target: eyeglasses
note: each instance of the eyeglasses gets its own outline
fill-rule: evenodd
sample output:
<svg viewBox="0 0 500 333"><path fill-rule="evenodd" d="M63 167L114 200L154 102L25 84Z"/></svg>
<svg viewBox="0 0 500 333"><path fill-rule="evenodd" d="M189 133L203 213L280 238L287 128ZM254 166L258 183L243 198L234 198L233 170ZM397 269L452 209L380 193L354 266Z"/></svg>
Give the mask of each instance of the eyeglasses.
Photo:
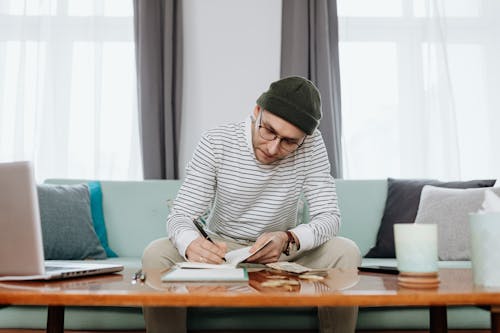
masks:
<svg viewBox="0 0 500 333"><path fill-rule="evenodd" d="M273 141L277 139L279 140L279 145L280 149L290 153L295 151L302 145L305 140L305 135L302 140L294 139L279 136L272 130L262 125L262 111L259 118L258 132L261 138L267 141Z"/></svg>

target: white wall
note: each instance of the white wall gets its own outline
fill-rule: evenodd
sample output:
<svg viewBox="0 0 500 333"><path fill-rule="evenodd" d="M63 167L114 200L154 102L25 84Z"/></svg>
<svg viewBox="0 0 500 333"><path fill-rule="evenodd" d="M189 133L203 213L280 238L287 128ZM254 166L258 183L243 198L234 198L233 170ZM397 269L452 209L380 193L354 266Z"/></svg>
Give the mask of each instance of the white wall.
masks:
<svg viewBox="0 0 500 333"><path fill-rule="evenodd" d="M180 176L184 177L184 167L189 160L203 131L225 123L243 120L252 110L259 95L266 90L271 82L279 78L281 34L281 0L185 0L183 4L184 16L184 63L183 108L180 150Z"/></svg>

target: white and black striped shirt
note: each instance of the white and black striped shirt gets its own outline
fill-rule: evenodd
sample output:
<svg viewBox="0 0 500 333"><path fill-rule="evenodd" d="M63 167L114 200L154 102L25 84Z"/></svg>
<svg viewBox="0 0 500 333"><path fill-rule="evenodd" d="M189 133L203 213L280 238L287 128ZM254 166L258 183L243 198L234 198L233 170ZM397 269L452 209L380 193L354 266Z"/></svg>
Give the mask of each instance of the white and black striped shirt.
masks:
<svg viewBox="0 0 500 333"><path fill-rule="evenodd" d="M283 159L268 165L262 164L255 158L251 137L252 124L250 116L246 121L223 126L206 132L201 139L186 169L186 177L179 191L167 221L167 233L183 257L187 247L199 235L191 221L192 218L200 216L210 207L209 230L221 236L235 240L255 241L263 232L292 230L301 243L300 252L317 247L337 234L340 224L340 217L334 180L330 173L330 164L321 134L317 130L305 139L304 144L296 151ZM296 225L299 197L302 192L307 201L310 215L310 223Z"/></svg>

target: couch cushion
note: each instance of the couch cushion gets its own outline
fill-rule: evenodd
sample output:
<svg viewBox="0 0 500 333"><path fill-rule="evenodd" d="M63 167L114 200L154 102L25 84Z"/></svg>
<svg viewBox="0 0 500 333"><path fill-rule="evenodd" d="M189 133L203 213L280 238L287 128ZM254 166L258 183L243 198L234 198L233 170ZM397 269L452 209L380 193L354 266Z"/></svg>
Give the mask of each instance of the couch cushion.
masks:
<svg viewBox="0 0 500 333"><path fill-rule="evenodd" d="M188 308L188 329L193 330L198 330L218 332L225 329L233 331L255 330L259 329L268 331L272 329L290 332L297 330L304 330L313 331L317 329L317 321L316 308L246 308L242 309L230 308L207 308ZM135 330L144 330L145 326L141 307L65 307L65 329L91 331L118 330L122 331ZM429 312L427 308L417 307L377 307L367 308L361 307L359 313L357 324L357 330L377 330L429 329ZM5 329L21 328L46 329L47 313L47 307L28 307L10 306L0 309L0 328ZM490 315L488 311L475 307L447 307L449 329L490 329Z"/></svg>
<svg viewBox="0 0 500 333"><path fill-rule="evenodd" d="M457 189L441 188L433 186L424 186L422 191L420 203L415 221L415 223L430 224L437 224L438 228L438 254L440 260L470 260L470 242L468 221L469 219L469 213L474 213L479 210L484 199L486 191L493 191L500 194L500 188L484 189Z"/></svg>
<svg viewBox="0 0 500 333"><path fill-rule="evenodd" d="M40 212L45 259L58 259L62 260L83 259L102 259L106 258L106 253L101 245L93 227L90 205L90 199L88 186L84 184L74 185L50 185L44 184L37 187Z"/></svg>
<svg viewBox="0 0 500 333"><path fill-rule="evenodd" d="M66 306L64 312L64 323L65 333L69 330L90 331L99 330L97 331L117 330L121 331L144 330L145 325L141 307L78 307ZM47 307L33 306L9 306L0 309L0 329L5 329L5 332L19 331L15 328L24 329L34 329L46 331L47 323Z"/></svg>
<svg viewBox="0 0 500 333"><path fill-rule="evenodd" d="M490 187L494 185L495 180L475 180L460 182L443 182L435 180L423 179L398 179L388 178L388 192L383 216L378 230L376 244L366 255L366 257L379 258L394 258L395 254L393 225L396 223L413 223L415 219L420 199L421 190L426 185L431 185L449 188L471 188Z"/></svg>
<svg viewBox="0 0 500 333"><path fill-rule="evenodd" d="M425 307L378 307L360 308L357 324L357 330L371 330L369 331L380 330L387 331L392 330L399 332L409 330L428 331L430 326L429 313L429 309ZM447 320L448 328L455 330L474 330L484 329L487 333L490 326L490 315L488 311L475 307L459 307L447 306Z"/></svg>

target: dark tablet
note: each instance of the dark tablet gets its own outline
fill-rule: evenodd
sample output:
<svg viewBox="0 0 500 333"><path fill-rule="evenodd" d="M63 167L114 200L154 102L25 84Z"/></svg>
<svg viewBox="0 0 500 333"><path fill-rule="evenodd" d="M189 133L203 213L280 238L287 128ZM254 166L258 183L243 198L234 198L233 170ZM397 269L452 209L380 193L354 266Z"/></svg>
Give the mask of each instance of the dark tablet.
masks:
<svg viewBox="0 0 500 333"><path fill-rule="evenodd" d="M382 273L389 274L399 274L397 267L385 266L380 266L370 265L372 266L368 266L358 267L359 271L366 272Z"/></svg>

